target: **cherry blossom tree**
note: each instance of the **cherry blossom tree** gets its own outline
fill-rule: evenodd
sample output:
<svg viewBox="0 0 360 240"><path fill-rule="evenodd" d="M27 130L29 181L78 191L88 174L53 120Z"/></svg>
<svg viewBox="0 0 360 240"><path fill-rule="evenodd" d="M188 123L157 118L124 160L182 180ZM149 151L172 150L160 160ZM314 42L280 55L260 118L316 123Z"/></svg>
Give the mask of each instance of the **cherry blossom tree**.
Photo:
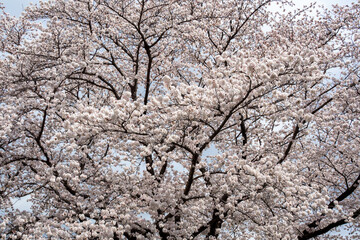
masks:
<svg viewBox="0 0 360 240"><path fill-rule="evenodd" d="M281 239L343 239L338 228L356 232L360 226L360 63L360 5L355 3L347 7L338 7L328 10L313 7L281 13L270 11L269 6L278 3L280 10L292 5L289 1L267 0L51 0L29 7L18 19L2 12L0 19L1 56L0 65L0 232L3 239ZM32 204L29 211L14 208L14 200L28 197Z"/></svg>

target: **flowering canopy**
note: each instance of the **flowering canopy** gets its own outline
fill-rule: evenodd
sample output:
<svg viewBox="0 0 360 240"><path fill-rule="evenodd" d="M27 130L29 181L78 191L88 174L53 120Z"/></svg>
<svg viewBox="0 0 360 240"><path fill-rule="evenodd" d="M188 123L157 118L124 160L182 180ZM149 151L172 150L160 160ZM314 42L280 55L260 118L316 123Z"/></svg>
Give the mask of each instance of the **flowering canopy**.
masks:
<svg viewBox="0 0 360 240"><path fill-rule="evenodd" d="M1 57L0 64L0 232L4 239L292 239L304 240L316 237L341 239L334 233L341 226L358 231L360 210L360 117L359 26L360 6L339 7L310 14L313 7L292 12L274 13L267 6L278 2L280 9L292 4L288 1L266 0L166 0L49 0L30 7L17 19L3 12L0 18ZM32 204L31 211L21 211L13 207L14 200L28 196Z"/></svg>

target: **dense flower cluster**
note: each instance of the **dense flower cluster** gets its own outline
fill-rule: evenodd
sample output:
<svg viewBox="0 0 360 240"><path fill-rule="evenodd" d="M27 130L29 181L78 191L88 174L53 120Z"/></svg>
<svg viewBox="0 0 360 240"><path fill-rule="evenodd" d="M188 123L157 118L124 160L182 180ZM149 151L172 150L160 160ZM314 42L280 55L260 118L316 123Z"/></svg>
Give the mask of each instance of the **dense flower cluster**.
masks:
<svg viewBox="0 0 360 240"><path fill-rule="evenodd" d="M275 13L267 8L274 3L285 9L292 2L273 0L167 0L49 0L30 7L17 19L3 12L0 19L0 232L3 239L261 239L305 240L315 237L342 239L336 233L340 226L351 231L359 229L360 201L360 30L360 4L324 10L314 15L308 9ZM25 197L32 203L31 210L21 211L13 207L14 201Z"/></svg>

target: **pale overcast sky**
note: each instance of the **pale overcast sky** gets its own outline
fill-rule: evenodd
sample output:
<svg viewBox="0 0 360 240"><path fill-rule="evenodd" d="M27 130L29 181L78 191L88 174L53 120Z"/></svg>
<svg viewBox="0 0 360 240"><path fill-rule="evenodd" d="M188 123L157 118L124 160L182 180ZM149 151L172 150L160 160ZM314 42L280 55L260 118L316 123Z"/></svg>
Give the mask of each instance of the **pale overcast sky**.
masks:
<svg viewBox="0 0 360 240"><path fill-rule="evenodd" d="M38 0L0 0L0 3L3 3L7 12L13 15L19 16L24 8L30 4L31 2L36 3L40 1ZM329 7L334 4L338 4L343 5L349 4L352 2L356 2L356 0L294 0L295 3L300 7L303 5L307 5L313 2L315 2L318 4L323 4L328 7Z"/></svg>

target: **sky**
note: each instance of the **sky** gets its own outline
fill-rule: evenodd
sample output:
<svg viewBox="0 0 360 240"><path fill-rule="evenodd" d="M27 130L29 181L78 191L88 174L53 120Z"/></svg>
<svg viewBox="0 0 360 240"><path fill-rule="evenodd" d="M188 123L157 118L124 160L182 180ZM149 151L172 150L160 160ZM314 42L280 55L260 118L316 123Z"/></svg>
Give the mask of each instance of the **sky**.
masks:
<svg viewBox="0 0 360 240"><path fill-rule="evenodd" d="M36 3L40 1L36 0L0 0L0 3L3 3L4 7L5 5L5 10L6 12L11 14L12 15L19 16L24 9L32 2L32 3Z"/></svg>
<svg viewBox="0 0 360 240"><path fill-rule="evenodd" d="M37 3L40 1L38 0L0 0L0 4L1 2L5 7L5 11L11 14L12 15L19 16L26 6L28 6L31 2L33 3ZM344 5L349 4L353 2L356 2L356 0L294 0L294 1L298 8L304 5L308 5L313 2L315 2L318 4L322 4L326 6L327 7L329 7L334 4Z"/></svg>

